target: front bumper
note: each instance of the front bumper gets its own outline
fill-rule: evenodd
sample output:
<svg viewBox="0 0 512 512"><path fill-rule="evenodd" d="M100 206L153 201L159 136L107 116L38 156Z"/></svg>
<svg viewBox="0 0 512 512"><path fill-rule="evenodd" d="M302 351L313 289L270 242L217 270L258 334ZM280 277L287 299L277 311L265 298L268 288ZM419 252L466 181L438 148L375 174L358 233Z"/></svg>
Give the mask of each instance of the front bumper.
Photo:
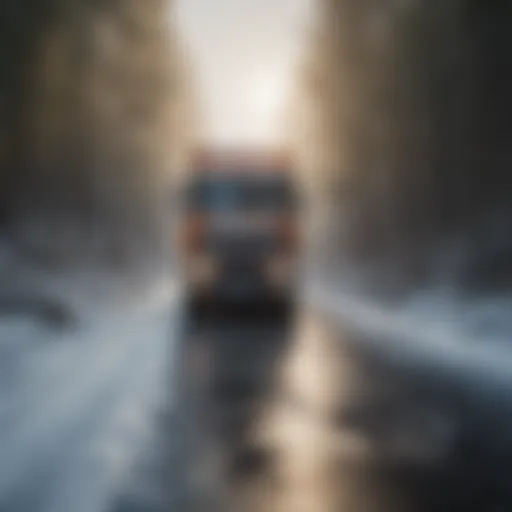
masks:
<svg viewBox="0 0 512 512"><path fill-rule="evenodd" d="M211 259L204 258L191 263L187 277L189 295L206 299L239 302L258 300L287 300L293 294L296 277L295 260L275 254L267 257L253 260Z"/></svg>

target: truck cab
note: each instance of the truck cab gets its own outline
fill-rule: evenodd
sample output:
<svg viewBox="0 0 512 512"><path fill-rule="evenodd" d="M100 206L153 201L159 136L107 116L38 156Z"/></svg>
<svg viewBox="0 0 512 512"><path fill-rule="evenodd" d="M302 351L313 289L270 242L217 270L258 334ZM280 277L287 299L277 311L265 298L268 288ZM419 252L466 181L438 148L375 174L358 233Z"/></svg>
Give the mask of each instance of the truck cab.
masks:
<svg viewBox="0 0 512 512"><path fill-rule="evenodd" d="M180 223L180 246L188 300L192 314L213 304L233 305L254 304L289 306L293 300L297 276L300 239L298 212L298 194L289 168L269 160L244 158L240 157L211 162L190 174L183 191L183 217Z"/></svg>

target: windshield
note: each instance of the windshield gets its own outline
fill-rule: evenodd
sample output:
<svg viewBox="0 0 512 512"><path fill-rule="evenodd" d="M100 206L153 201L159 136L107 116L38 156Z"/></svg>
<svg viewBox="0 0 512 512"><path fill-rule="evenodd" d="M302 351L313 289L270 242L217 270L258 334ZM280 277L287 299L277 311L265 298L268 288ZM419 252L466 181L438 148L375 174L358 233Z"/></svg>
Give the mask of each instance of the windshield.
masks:
<svg viewBox="0 0 512 512"><path fill-rule="evenodd" d="M295 195L293 187L289 181L282 178L256 178L246 177L242 178L234 177L212 177L200 179L190 185L187 196L187 204L189 208L215 212L236 211L260 211L288 209L295 204Z"/></svg>

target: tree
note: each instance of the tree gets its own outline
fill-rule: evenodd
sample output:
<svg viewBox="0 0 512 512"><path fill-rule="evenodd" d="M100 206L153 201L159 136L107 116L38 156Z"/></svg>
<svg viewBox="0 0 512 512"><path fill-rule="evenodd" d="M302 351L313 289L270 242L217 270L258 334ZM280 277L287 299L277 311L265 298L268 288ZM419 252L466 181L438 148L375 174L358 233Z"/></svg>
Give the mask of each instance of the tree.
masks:
<svg viewBox="0 0 512 512"><path fill-rule="evenodd" d="M318 160L310 166L311 182L318 180L318 208L331 208L337 212L337 220L330 229L329 238L341 241L336 248L324 240L325 251L333 253L334 269L341 276L360 275L366 283L379 284L380 289L404 292L450 278L456 286L475 285L479 276L486 276L484 281L497 285L512 269L501 266L499 274L492 276L487 271L498 261L508 260L512 246L505 238L503 226L511 220L512 201L511 194L512 176L508 170L512 132L507 128L512 116L511 86L512 62L506 56L512 47L512 35L508 29L512 14L506 1L478 2L471 0L435 2L425 0L381 1L322 0L320 4L316 36L310 43L311 53L303 80L303 103L309 106L311 128L302 143L311 144Z"/></svg>
<svg viewBox="0 0 512 512"><path fill-rule="evenodd" d="M188 114L183 51L173 20L172 3L167 0L3 0L0 9L2 48L0 75L4 114L1 121L2 149L1 167L3 220L11 235L28 247L39 252L73 258L99 250L103 256L115 253L123 257L131 252L155 250L162 241L162 223L167 189L192 133L192 126L182 118ZM59 247L59 243L67 239L68 247ZM45 233L37 240L35 232ZM178 131L177 118L182 120Z"/></svg>

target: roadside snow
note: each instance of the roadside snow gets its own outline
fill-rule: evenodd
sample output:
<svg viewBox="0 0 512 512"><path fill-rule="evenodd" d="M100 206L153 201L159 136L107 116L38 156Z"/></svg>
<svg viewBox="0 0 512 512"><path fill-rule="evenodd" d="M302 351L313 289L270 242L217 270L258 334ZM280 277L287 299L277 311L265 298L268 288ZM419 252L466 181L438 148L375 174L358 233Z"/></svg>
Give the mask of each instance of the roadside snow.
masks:
<svg viewBox="0 0 512 512"><path fill-rule="evenodd" d="M98 512L106 510L127 479L136 459L150 441L152 416L164 400L169 400L167 370L171 361L180 315L177 290L166 277L154 280L149 287L84 272L81 277L33 275L23 280L35 289L48 291L78 314L78 323L69 328L53 329L40 323L38 319L21 315L0 317L0 510L12 512Z"/></svg>
<svg viewBox="0 0 512 512"><path fill-rule="evenodd" d="M485 376L487 382L494 381L497 386L512 385L512 296L471 302L457 301L453 295L440 293L424 294L399 306L388 305L374 301L369 298L344 293L334 287L310 284L306 287L305 302L308 307L322 315L333 325L360 334L359 339L374 350L399 363L432 369L436 371L467 377L472 381L476 375Z"/></svg>

